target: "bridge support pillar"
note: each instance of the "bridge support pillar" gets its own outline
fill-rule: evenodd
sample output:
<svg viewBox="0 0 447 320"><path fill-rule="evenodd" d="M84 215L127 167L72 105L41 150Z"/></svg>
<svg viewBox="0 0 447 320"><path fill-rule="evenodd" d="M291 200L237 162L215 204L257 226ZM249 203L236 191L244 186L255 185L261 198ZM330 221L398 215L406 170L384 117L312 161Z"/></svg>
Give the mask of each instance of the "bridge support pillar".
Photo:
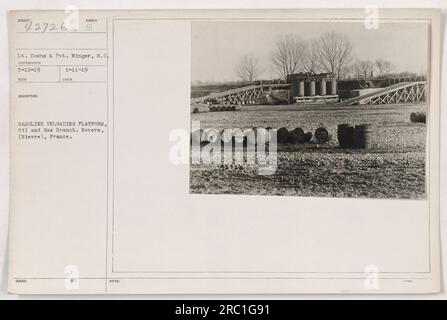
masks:
<svg viewBox="0 0 447 320"><path fill-rule="evenodd" d="M336 95L337 93L337 81L336 79L332 79L331 82L330 91L330 95Z"/></svg>
<svg viewBox="0 0 447 320"><path fill-rule="evenodd" d="M295 79L296 80L292 81L291 88L291 96L293 97L298 96L299 90L299 85L297 80Z"/></svg>
<svg viewBox="0 0 447 320"><path fill-rule="evenodd" d="M315 82L314 80L310 80L309 85L309 96L315 96Z"/></svg>
<svg viewBox="0 0 447 320"><path fill-rule="evenodd" d="M298 82L298 95L299 97L303 97L305 94L305 87L304 82L305 81L301 80L299 81Z"/></svg>
<svg viewBox="0 0 447 320"><path fill-rule="evenodd" d="M321 96L325 96L326 94L326 81L325 79L321 79L320 83L319 94Z"/></svg>

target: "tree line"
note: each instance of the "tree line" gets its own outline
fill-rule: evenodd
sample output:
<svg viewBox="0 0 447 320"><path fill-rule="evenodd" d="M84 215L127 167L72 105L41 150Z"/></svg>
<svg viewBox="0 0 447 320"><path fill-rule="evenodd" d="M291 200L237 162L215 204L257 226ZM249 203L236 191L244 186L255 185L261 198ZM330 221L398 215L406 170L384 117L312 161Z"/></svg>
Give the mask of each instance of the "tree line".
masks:
<svg viewBox="0 0 447 320"><path fill-rule="evenodd" d="M395 68L391 62L383 59L378 59L374 61L355 59L352 53L352 45L348 36L342 33L328 32L317 38L305 40L294 34L282 35L277 38L270 56L271 71L281 80L286 80L289 75L300 72L315 73L331 73L335 75L337 79L368 79L389 77ZM235 69L238 76L242 81L252 81L257 79L264 71L255 55L251 54L247 54L241 58Z"/></svg>

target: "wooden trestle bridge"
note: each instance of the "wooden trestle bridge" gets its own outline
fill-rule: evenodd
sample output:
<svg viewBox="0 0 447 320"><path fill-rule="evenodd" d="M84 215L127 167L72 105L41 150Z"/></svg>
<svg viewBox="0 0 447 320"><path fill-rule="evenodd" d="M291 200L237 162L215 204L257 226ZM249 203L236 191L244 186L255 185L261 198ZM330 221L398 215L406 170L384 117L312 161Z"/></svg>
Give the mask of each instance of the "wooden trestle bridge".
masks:
<svg viewBox="0 0 447 320"><path fill-rule="evenodd" d="M424 101L426 100L427 90L427 81L415 81L411 82L402 82L383 88L379 88L375 91L336 103L336 106L346 106L356 104L383 104L406 103L412 103Z"/></svg>
<svg viewBox="0 0 447 320"><path fill-rule="evenodd" d="M236 104L253 104L257 102L257 100L263 97L272 90L284 89L288 89L290 86L290 84L262 84L258 85L251 85L225 91L219 93L215 93L205 96L191 99L191 103L205 103L214 101L220 103L228 102Z"/></svg>

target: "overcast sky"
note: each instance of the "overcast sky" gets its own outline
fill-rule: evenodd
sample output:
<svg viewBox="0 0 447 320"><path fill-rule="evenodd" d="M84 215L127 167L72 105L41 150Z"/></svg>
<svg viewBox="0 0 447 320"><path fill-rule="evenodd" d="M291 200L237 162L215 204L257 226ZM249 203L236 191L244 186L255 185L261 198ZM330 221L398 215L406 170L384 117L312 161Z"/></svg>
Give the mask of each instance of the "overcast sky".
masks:
<svg viewBox="0 0 447 320"><path fill-rule="evenodd" d="M428 24L420 22L381 22L378 30L367 30L362 22L244 22L226 21L218 22L192 22L192 81L228 81L239 80L235 71L235 67L242 56L246 54L252 54L257 57L264 71L261 78L265 79L276 78L271 69L270 56L274 46L275 40L279 35L296 34L305 39L317 37L326 32L331 31L343 33L349 36L352 44L354 58L361 60L375 60L379 58L386 59L393 63L397 72L404 71L414 72L420 74L426 72L428 59Z"/></svg>

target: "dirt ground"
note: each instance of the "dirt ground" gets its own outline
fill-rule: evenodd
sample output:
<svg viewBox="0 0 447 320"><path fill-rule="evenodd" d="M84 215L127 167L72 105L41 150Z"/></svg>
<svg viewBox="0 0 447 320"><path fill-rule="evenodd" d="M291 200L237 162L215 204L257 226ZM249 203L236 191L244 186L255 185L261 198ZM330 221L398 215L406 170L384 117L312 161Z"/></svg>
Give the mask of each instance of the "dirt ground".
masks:
<svg viewBox="0 0 447 320"><path fill-rule="evenodd" d="M283 145L278 147L276 172L272 175L258 175L259 165L193 164L190 171L190 193L275 195L296 196L394 198L425 198L425 161L426 127L425 123L410 123L410 113L425 111L425 104L364 106L363 105L345 107L323 106L244 106L241 111L231 112L198 113L191 115L192 120L200 121L201 128L231 128L270 127L275 128L286 127L290 130L300 126L305 132L313 132L320 126L327 128L332 137L328 144L320 145L313 139L310 143L303 145ZM337 124L372 124L372 148L367 150L342 149L338 147L337 134Z"/></svg>

